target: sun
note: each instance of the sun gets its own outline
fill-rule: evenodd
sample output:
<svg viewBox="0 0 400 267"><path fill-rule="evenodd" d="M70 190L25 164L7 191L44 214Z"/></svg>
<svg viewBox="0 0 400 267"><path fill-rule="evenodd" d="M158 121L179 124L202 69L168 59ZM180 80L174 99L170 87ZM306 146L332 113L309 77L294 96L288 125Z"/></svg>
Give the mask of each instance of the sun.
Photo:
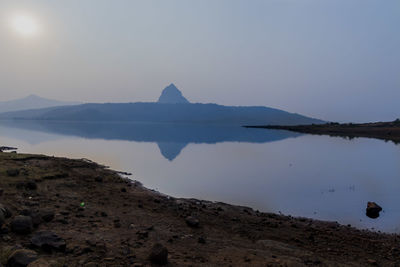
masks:
<svg viewBox="0 0 400 267"><path fill-rule="evenodd" d="M10 22L11 27L14 31L14 32L23 37L33 37L37 35L39 31L39 25L36 19L33 17L29 15L25 14L18 14L11 17Z"/></svg>

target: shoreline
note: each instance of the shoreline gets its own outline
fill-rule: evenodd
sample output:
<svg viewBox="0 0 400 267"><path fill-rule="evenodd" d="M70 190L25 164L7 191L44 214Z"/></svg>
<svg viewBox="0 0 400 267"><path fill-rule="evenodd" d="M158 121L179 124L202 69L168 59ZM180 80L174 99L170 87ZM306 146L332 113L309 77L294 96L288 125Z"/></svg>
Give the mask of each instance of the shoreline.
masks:
<svg viewBox="0 0 400 267"><path fill-rule="evenodd" d="M26 249L32 250L40 260L54 266L150 266L155 263L151 256L157 243L168 250L168 266L264 266L269 264L273 266L289 265L304 266L310 265L339 266L393 265L400 260L399 235L373 232L330 222L255 211L251 208L195 199L174 198L144 187L140 183L121 177L120 173L90 161L34 155L1 152L0 157L0 202L12 215L5 218L0 233L0 263L5 265L15 250ZM43 230L50 231L66 243L63 249L54 247L49 250L34 244L34 237ZM31 218L33 226L25 233L17 233L13 227L15 218L20 214Z"/></svg>
<svg viewBox="0 0 400 267"><path fill-rule="evenodd" d="M360 137L380 139L386 141L391 141L396 144L400 144L400 120L390 122L361 123L361 124L348 123L344 124L334 123L319 124L305 125L288 126L274 125L266 125L242 126L248 128L256 128L280 130L286 130L294 132L318 135L325 135L348 138L351 139Z"/></svg>

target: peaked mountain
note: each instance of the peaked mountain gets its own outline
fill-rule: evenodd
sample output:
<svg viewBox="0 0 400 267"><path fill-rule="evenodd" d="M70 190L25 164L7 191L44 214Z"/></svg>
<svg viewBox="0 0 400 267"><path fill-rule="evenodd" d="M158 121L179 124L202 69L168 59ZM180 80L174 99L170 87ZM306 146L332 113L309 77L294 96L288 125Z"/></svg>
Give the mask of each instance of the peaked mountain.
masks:
<svg viewBox="0 0 400 267"><path fill-rule="evenodd" d="M178 104L179 103L189 103L189 101L184 97L179 89L172 83L170 85L165 88L162 92L160 97L159 98L158 103Z"/></svg>
<svg viewBox="0 0 400 267"><path fill-rule="evenodd" d="M243 125L294 125L318 123L324 123L323 121L298 114L272 108L259 106L227 106L212 104L189 103L175 86L172 84L164 89L158 102L142 103L144 102L130 103L123 103L85 104L72 106L54 107L39 109L10 112L0 114L0 119L44 120L63 121L87 121L104 122L108 121L117 122L136 122L169 123L187 123L242 126Z"/></svg>
<svg viewBox="0 0 400 267"><path fill-rule="evenodd" d="M22 110L35 109L47 108L52 107L61 106L76 105L81 103L75 102L66 102L49 99L44 98L34 95L29 95L29 96L15 100L0 102L0 113L7 112Z"/></svg>

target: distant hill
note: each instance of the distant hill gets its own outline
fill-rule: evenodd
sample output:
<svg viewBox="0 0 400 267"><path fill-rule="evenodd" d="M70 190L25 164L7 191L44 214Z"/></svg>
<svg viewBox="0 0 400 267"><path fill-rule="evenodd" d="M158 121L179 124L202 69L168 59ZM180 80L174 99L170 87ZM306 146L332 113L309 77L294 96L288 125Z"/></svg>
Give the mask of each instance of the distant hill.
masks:
<svg viewBox="0 0 400 267"><path fill-rule="evenodd" d="M166 103L170 104L185 103L189 103L189 101L182 95L181 91L177 89L175 85L172 83L162 91L161 95L159 98L158 103Z"/></svg>
<svg viewBox="0 0 400 267"><path fill-rule="evenodd" d="M7 112L9 112L21 110L38 109L52 107L73 105L82 104L78 102L66 102L48 99L44 98L34 95L31 95L26 97L14 100L8 101L0 102L0 113Z"/></svg>
<svg viewBox="0 0 400 267"><path fill-rule="evenodd" d="M299 114L291 113L282 110L258 106L226 106L214 104L209 104L189 103L175 86L172 84L164 89L160 98L159 102L155 102L145 103L141 102L135 103L116 103L94 104L86 104L71 106L55 107L40 109L11 112L0 114L0 119L48 120L69 121L108 121L131 122L180 123L193 123L212 124L235 125L264 125L268 124L281 125L291 125L319 123L323 123L323 121L304 116Z"/></svg>

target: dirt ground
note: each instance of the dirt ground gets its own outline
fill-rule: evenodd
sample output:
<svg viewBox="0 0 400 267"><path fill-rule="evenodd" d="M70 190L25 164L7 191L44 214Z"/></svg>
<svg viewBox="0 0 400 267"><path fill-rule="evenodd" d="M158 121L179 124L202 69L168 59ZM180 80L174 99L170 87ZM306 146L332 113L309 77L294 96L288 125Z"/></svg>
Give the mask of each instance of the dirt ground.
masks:
<svg viewBox="0 0 400 267"><path fill-rule="evenodd" d="M89 161L10 153L0 153L0 203L10 211L0 231L0 264L7 265L15 250L24 248L36 251L38 260L28 266L156 266L157 257L149 257L154 251L153 245L159 244L163 251L158 257L167 258L169 266L375 266L400 266L400 243L398 235L382 234L359 230L332 222L324 222L255 211L250 208L193 199L176 199L142 187L139 183L124 179L117 173ZM39 248L32 244L32 236L43 230L49 230L66 242L66 249L57 250ZM11 225L18 214L30 214L36 224L30 233L16 234ZM38 214L54 214L44 221Z"/></svg>

